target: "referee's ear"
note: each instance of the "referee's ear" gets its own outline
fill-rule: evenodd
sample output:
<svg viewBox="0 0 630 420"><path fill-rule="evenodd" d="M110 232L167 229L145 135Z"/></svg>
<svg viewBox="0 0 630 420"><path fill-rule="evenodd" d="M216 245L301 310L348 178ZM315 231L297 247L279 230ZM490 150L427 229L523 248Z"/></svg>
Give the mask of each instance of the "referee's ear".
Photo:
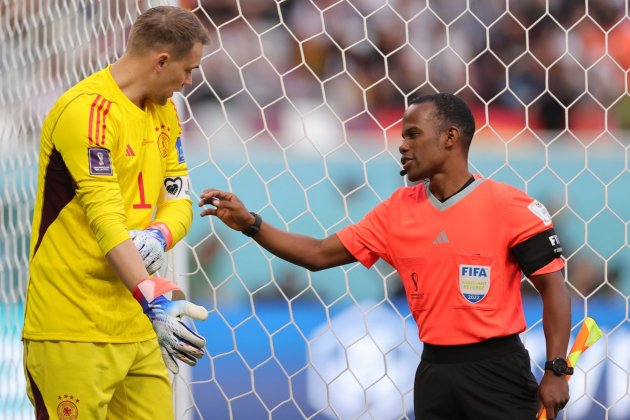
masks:
<svg viewBox="0 0 630 420"><path fill-rule="evenodd" d="M445 148L447 149L451 149L455 147L459 141L460 137L460 130L456 127L454 126L450 126L446 131L446 135Z"/></svg>

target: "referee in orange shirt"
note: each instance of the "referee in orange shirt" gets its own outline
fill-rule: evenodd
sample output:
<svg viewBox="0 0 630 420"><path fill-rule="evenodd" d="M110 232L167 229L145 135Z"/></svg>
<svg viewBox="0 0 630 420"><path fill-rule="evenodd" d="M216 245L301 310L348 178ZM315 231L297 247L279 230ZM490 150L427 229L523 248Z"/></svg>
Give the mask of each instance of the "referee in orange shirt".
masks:
<svg viewBox="0 0 630 420"><path fill-rule="evenodd" d="M381 257L397 270L403 282L410 310L418 326L420 339L424 344L421 362L416 372L414 391L415 416L419 419L512 419L533 419L544 405L551 420L569 400L568 384L563 375L571 373L564 360L570 335L570 299L564 283L562 250L550 216L544 205L512 186L473 175L468 168L468 152L475 130L474 118L468 106L454 94L435 94L412 99L402 119L401 173L417 184L400 188L358 222L322 240L286 232L263 222L259 215L249 212L235 194L210 188L202 193L199 206L210 205L200 214L216 216L230 227L252 237L261 246L281 258L314 271L358 261L369 268ZM530 279L542 297L547 359L544 376L538 385L531 371L529 355L518 336L526 327L520 289L522 273Z"/></svg>

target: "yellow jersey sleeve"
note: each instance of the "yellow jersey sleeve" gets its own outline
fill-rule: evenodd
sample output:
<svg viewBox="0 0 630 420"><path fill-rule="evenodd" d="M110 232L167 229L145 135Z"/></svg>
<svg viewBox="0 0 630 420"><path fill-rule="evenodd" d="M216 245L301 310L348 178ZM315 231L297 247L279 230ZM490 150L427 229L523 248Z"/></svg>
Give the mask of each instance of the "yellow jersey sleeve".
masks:
<svg viewBox="0 0 630 420"><path fill-rule="evenodd" d="M172 235L173 240L172 245L181 240L188 232L192 223L192 201L190 197L191 191L191 185L186 163L181 136L182 132L175 105L171 98L166 107L175 111L170 115L170 126L175 128L175 140L167 150L165 175L157 206L157 210L154 221L167 225Z"/></svg>
<svg viewBox="0 0 630 420"><path fill-rule="evenodd" d="M119 153L119 132L118 122L122 119L116 117L118 111L117 106L101 95L83 94L70 101L59 117L52 133L52 142L61 155L77 187L76 193L84 210L89 225L104 255L113 248L130 237L127 231L125 209L114 161L114 154Z"/></svg>

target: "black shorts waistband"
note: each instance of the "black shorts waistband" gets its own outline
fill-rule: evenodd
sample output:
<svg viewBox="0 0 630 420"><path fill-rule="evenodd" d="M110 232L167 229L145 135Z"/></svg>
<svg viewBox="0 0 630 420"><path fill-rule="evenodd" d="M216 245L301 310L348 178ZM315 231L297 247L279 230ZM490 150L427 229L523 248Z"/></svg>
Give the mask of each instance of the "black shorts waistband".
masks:
<svg viewBox="0 0 630 420"><path fill-rule="evenodd" d="M508 336L492 338L478 343L467 344L463 345L434 345L425 343L422 354L422 361L433 363L455 363L470 362L494 357L498 357L524 349L523 345L518 334L513 334Z"/></svg>

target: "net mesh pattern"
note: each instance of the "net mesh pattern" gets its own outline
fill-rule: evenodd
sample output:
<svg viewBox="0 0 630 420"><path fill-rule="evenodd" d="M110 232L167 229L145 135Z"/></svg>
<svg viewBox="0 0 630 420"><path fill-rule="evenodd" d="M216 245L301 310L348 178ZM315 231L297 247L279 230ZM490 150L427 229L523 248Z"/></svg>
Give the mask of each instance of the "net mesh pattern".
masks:
<svg viewBox="0 0 630 420"><path fill-rule="evenodd" d="M289 231L323 238L358 220L407 181L399 175L400 117L411 96L442 91L456 93L470 105L478 124L469 159L472 172L519 187L547 206L563 244L567 285L572 296L574 334L586 315L596 318L605 336L581 358L571 383L571 400L560 416L571 419L624 419L630 411L628 298L630 294L630 187L629 155L630 99L628 94L630 22L627 3L620 0L580 1L554 0L527 2L508 0L451 1L369 0L183 0L177 3L194 11L213 36L190 86L175 96L184 131L183 142L196 201L204 188L214 187L234 192L270 224ZM198 366L174 377L177 418L337 418L384 419L413 418L413 375L422 350L397 272L381 261L368 271L357 263L313 273L273 257L248 238L210 218L195 217L190 233L169 255L168 277L187 288L190 299L209 308L210 319L195 326L206 337L208 354ZM32 418L32 409L25 395L20 337L27 284L30 226L36 188L39 132L45 114L62 91L116 59L124 50L127 30L140 11L165 1L81 0L0 0L0 380L0 418ZM532 357L532 371L539 380L545 358L541 300L526 277L521 284L529 329L521 335Z"/></svg>

